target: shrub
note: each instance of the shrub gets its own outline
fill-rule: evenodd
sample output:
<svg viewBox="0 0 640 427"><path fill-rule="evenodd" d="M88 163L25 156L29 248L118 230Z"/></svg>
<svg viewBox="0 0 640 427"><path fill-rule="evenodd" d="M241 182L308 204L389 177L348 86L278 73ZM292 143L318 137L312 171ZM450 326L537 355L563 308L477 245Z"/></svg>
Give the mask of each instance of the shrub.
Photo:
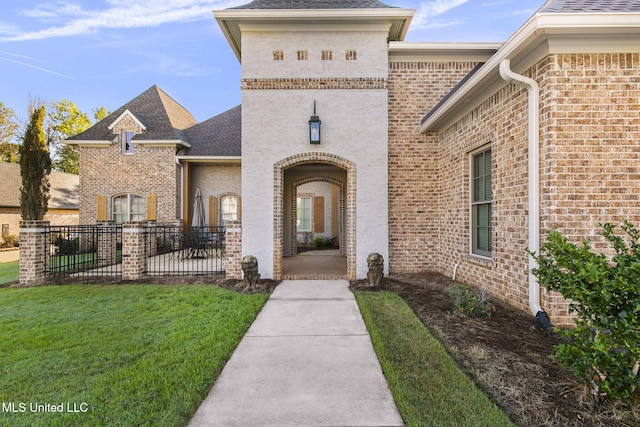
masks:
<svg viewBox="0 0 640 427"><path fill-rule="evenodd" d="M9 248L18 247L19 245L19 240L18 236L14 235L8 235L3 237L4 242L0 247L4 247Z"/></svg>
<svg viewBox="0 0 640 427"><path fill-rule="evenodd" d="M556 230L550 232L545 243L540 249L540 254L530 253L540 265L531 271L541 284L550 290L557 291L571 301L569 310L577 316L576 328L561 332L568 338L567 342L557 346L555 356L560 364L567 366L588 386L594 396L620 400L637 396L640 381L638 374L640 363L640 233L626 220L621 227L627 237L615 234L615 225L604 223L601 235L610 243L615 254L611 257L592 251L589 242L584 241L580 247L571 243Z"/></svg>
<svg viewBox="0 0 640 427"><path fill-rule="evenodd" d="M486 317L491 315L485 296L484 291L479 294L473 289L471 287L461 284L455 284L447 291L454 305L454 312L460 314L471 317Z"/></svg>
<svg viewBox="0 0 640 427"><path fill-rule="evenodd" d="M323 237L319 236L317 237L315 237L313 241L315 247L320 249L321 248L325 245L325 240Z"/></svg>

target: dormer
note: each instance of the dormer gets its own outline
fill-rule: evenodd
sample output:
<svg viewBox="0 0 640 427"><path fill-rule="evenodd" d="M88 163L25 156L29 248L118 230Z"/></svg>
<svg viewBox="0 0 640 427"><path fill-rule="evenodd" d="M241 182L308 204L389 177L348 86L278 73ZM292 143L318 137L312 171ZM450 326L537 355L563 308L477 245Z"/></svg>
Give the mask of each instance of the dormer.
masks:
<svg viewBox="0 0 640 427"><path fill-rule="evenodd" d="M146 131L146 126L127 108L123 113L114 120L107 128L116 135L116 140L120 141L122 148L122 154L134 154L134 148L133 139L135 135Z"/></svg>

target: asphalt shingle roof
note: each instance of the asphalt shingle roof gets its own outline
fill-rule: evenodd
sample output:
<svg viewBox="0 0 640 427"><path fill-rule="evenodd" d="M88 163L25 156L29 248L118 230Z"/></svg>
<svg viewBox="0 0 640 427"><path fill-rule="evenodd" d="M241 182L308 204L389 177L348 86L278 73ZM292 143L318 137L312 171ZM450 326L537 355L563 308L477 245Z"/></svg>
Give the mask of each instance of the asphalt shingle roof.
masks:
<svg viewBox="0 0 640 427"><path fill-rule="evenodd" d="M547 13L579 13L600 12L609 13L640 12L640 0L549 0L540 10L540 12Z"/></svg>
<svg viewBox="0 0 640 427"><path fill-rule="evenodd" d="M232 8L230 9L348 9L371 8L390 8L394 7L385 4L377 0L347 0L343 1L335 0L255 0L248 4Z"/></svg>
<svg viewBox="0 0 640 427"><path fill-rule="evenodd" d="M49 174L50 192L49 208L66 209L79 209L79 176L77 175L53 171ZM0 162L0 175L4 181L0 187L0 207L20 207L20 190L22 183L19 164L13 163Z"/></svg>
<svg viewBox="0 0 640 427"><path fill-rule="evenodd" d="M237 106L221 114L188 128L185 132L186 137L191 146L184 154L191 156L241 156L241 106Z"/></svg>
<svg viewBox="0 0 640 427"><path fill-rule="evenodd" d="M86 131L67 140L72 141L110 141L114 139L114 133L107 128L125 111L129 110L146 128L145 132L135 135L132 141L169 141L180 140L189 144L192 148L182 148L178 154L189 156L240 156L241 148L241 106L236 107L198 124L191 114L155 85L118 109Z"/></svg>
<svg viewBox="0 0 640 427"><path fill-rule="evenodd" d="M154 85L150 88L84 132L68 139L72 141L95 140L113 140L114 136L112 131L107 128L127 109L147 128L146 132L135 135L134 140L143 141L154 141L184 139L183 129L198 123L190 113L163 91Z"/></svg>

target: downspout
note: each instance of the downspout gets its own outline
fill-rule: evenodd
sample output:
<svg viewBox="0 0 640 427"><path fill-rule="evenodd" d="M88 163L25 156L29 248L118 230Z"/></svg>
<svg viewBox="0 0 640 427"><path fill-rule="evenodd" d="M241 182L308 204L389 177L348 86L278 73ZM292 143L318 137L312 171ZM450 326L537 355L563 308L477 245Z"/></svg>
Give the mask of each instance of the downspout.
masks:
<svg viewBox="0 0 640 427"><path fill-rule="evenodd" d="M540 244L540 218L539 201L540 197L539 184L539 107L540 88L536 81L528 77L516 73L510 68L510 59L504 59L500 64L500 74L503 80L510 82L515 82L525 87L528 91L528 195L528 250L539 254ZM529 254L529 271L528 275L529 293L529 307L539 324L546 329L553 328L547 313L542 308L540 302L540 286L536 278L531 272L537 265L535 259Z"/></svg>

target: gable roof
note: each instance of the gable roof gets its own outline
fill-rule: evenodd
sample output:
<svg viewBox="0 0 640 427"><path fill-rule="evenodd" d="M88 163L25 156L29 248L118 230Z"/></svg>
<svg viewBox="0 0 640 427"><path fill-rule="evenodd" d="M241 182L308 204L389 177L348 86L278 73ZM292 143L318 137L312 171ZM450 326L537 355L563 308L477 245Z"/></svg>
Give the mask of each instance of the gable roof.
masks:
<svg viewBox="0 0 640 427"><path fill-rule="evenodd" d="M79 176L77 175L53 171L49 174L50 192L49 209L79 209ZM0 207L11 207L15 208L20 206L20 190L22 183L19 164L15 163L0 162L0 174L3 178L3 184L0 188Z"/></svg>
<svg viewBox="0 0 640 427"><path fill-rule="evenodd" d="M84 132L72 137L67 140L70 144L76 141L111 141L115 138L109 127L127 111L146 127L146 131L134 136L133 141L185 141L183 130L197 123L197 122L189 112L154 84L153 86Z"/></svg>
<svg viewBox="0 0 640 427"><path fill-rule="evenodd" d="M344 1L336 0L254 0L251 3L231 8L229 9L345 9L368 8L390 8L394 7L385 4L377 0L348 0Z"/></svg>
<svg viewBox="0 0 640 427"><path fill-rule="evenodd" d="M181 157L208 156L220 157L237 156L241 156L241 106L237 106L227 111L189 128L184 132L191 146L191 147L179 153Z"/></svg>

